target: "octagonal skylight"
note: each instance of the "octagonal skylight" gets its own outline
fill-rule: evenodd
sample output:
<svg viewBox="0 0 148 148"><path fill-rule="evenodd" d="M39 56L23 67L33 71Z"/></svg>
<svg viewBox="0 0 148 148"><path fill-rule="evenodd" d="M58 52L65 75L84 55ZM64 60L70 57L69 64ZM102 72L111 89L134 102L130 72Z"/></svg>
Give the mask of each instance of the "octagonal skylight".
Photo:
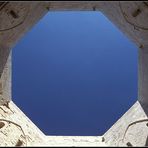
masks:
<svg viewBox="0 0 148 148"><path fill-rule="evenodd" d="M71 11L69 12L50 12L37 23L20 41L13 50L12 89L14 101L22 110L46 135L57 135L90 136L102 135L134 104L137 99L137 48L128 38L101 13L89 11L79 12Z"/></svg>

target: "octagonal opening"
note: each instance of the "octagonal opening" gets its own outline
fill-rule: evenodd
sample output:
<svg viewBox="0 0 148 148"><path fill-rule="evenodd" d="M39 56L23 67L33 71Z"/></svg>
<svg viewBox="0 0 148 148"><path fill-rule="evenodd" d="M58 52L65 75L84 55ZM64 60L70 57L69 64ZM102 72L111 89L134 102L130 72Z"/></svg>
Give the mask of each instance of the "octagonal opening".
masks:
<svg viewBox="0 0 148 148"><path fill-rule="evenodd" d="M71 11L69 12L50 12L37 23L19 42L15 47L12 54L12 99L32 121L47 135L86 136L91 136L102 135L137 101L137 76L138 50L134 44L100 12L88 11L80 12Z"/></svg>

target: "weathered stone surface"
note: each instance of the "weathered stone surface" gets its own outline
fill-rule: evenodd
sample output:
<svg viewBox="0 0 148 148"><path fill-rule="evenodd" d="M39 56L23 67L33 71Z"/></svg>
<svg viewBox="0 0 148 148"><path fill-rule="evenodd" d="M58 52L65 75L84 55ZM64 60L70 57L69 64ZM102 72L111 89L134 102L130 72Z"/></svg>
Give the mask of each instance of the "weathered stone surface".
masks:
<svg viewBox="0 0 148 148"><path fill-rule="evenodd" d="M60 146L58 147L64 146L68 147L77 146L77 147L82 146L91 147L106 146L105 142L102 142L102 136L47 136L48 142L49 142L49 146Z"/></svg>
<svg viewBox="0 0 148 148"><path fill-rule="evenodd" d="M25 114L11 101L9 104L9 108L5 106L0 106L0 124L2 121L5 125L4 127L0 128L0 146L14 146L17 144L18 140L21 140L22 142L22 146L29 146L40 145L44 146L48 144L47 143L45 136Z"/></svg>
<svg viewBox="0 0 148 148"><path fill-rule="evenodd" d="M8 102L12 99L12 97L11 94L12 96L11 89L12 89L11 86L12 85L11 80L11 63L12 65L11 56L11 51L10 54L8 58L7 63L5 65L0 81L0 105L6 104Z"/></svg>
<svg viewBox="0 0 148 148"><path fill-rule="evenodd" d="M138 81L139 85L138 92L138 98L146 113L148 114L148 48L142 48L144 49L139 49L139 72L138 70L139 77Z"/></svg>
<svg viewBox="0 0 148 148"><path fill-rule="evenodd" d="M74 136L45 136L30 120L12 101L9 104L9 108L8 108L5 106L0 106L0 146L15 146L19 144L20 144L23 146L101 146L105 146L105 144L106 143L102 142L102 137L100 136Z"/></svg>
<svg viewBox="0 0 148 148"><path fill-rule="evenodd" d="M0 3L0 42L0 78L10 52L10 51L16 43L27 31L31 29L31 27L35 24L46 14L48 10L47 10L45 5L49 4L48 3L40 2L2 2L4 3ZM16 13L18 17L15 18L11 13L11 12L15 12Z"/></svg>
<svg viewBox="0 0 148 148"><path fill-rule="evenodd" d="M132 146L145 146L147 141L148 129L147 125L146 124L148 123L148 119L146 114L138 101L120 118L104 135L106 145L115 146L127 146L127 144L128 142L132 144ZM144 121L138 122L132 125L131 126L127 129L128 126L129 125L134 122L137 121L143 120L144 118ZM126 133L126 128L127 130L127 132ZM125 133L125 137L124 135Z"/></svg>
<svg viewBox="0 0 148 148"><path fill-rule="evenodd" d="M11 62L11 57L8 58L10 51L14 46L29 29L34 25L49 11L66 10L66 11L75 10L91 10L101 11L110 20L133 42L139 47L139 51L138 90L138 101L124 114L122 118L117 121L104 135L104 142L101 141L102 137L88 137L54 136L45 136L16 106L12 101L10 102L9 106L0 106L0 146L19 146L23 145L32 146L46 146L44 145L53 146L104 146L105 144L109 146L143 146L148 145L147 133L148 133L147 121L148 107L148 66L148 19L148 2L119 2L121 1L111 2L106 1L96 2L90 1L82 2L76 1L78 2L59 2L51 1L49 2L0 2L0 45L0 103L6 102L11 100ZM134 121L139 121L129 127L125 136L124 140L122 140L127 127L131 123L136 122ZM142 118L143 122L139 122Z"/></svg>
<svg viewBox="0 0 148 148"><path fill-rule="evenodd" d="M72 2L64 1L66 2L58 1L52 1L48 4L50 5L48 6L50 11L92 11L97 10L100 3L99 1L99 3L94 1L90 2L92 1L70 1Z"/></svg>

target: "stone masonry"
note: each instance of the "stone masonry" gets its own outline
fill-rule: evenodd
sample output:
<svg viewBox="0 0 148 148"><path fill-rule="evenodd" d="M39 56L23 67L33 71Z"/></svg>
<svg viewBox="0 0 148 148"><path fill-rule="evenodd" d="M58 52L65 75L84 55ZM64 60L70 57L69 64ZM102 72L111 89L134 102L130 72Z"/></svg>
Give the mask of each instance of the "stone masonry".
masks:
<svg viewBox="0 0 148 148"><path fill-rule="evenodd" d="M0 72L0 146L71 146L140 146L148 146L148 120L147 116L148 112L148 42L148 1L132 1L128 2L112 1L64 1L65 2L57 1L47 1L45 2L0 2ZM104 135L96 136L51 136L43 134L40 130L13 102L11 87L11 51L16 43L24 36L26 32L30 30L44 15L50 11L59 11L57 10L64 11L78 10L85 11L100 11L126 35L139 49L138 80L138 96L137 101Z"/></svg>

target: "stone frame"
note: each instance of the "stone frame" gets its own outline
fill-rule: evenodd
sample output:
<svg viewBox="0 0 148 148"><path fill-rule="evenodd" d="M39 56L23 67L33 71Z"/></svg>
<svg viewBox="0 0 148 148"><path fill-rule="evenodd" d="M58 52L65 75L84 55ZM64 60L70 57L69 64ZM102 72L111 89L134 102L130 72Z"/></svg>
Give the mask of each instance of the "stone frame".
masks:
<svg viewBox="0 0 148 148"><path fill-rule="evenodd" d="M148 39L148 17L147 19L148 11L148 2L143 1L131 2L123 2L117 1L113 2L101 1L81 1L71 2L52 1L48 2L0 2L0 12L1 10L0 18L1 22L0 23L0 65L1 87L0 102L1 103L0 110L0 115L5 116L5 120L10 117L13 121L22 122L16 119L23 115L23 120L28 124L31 129L24 127L26 132L30 131L33 133L35 130L36 141L32 140L29 145L37 145L41 144L50 145L63 145L57 142L58 138L57 136L55 140L53 137L47 136L42 133L35 126L15 105L11 100L11 56L10 51L13 47L26 32L42 17L49 11L62 10L66 11L75 10L89 10L100 11L133 42L138 46L139 50L138 80L138 101L116 122L105 134L101 136L102 140L99 140L97 144L104 145L104 143L109 146L146 146L148 142L148 129L145 123L148 121L147 115L148 113L148 100L147 102L148 92L147 90L148 86ZM126 136L126 140L123 140L126 130L130 125L130 132ZM10 110L14 110L14 115L10 115ZM35 138L33 135L28 133L31 138ZM87 144L90 145L90 139L88 138ZM8 145L10 144L12 139L8 140ZM72 146L76 144L71 141ZM63 135L62 140L63 141L65 140ZM7 145L7 142L4 143L1 144ZM80 146L82 142L85 145L80 139ZM70 138L68 143L70 144ZM42 140L45 138L47 140ZM7 57L10 55L10 58Z"/></svg>

